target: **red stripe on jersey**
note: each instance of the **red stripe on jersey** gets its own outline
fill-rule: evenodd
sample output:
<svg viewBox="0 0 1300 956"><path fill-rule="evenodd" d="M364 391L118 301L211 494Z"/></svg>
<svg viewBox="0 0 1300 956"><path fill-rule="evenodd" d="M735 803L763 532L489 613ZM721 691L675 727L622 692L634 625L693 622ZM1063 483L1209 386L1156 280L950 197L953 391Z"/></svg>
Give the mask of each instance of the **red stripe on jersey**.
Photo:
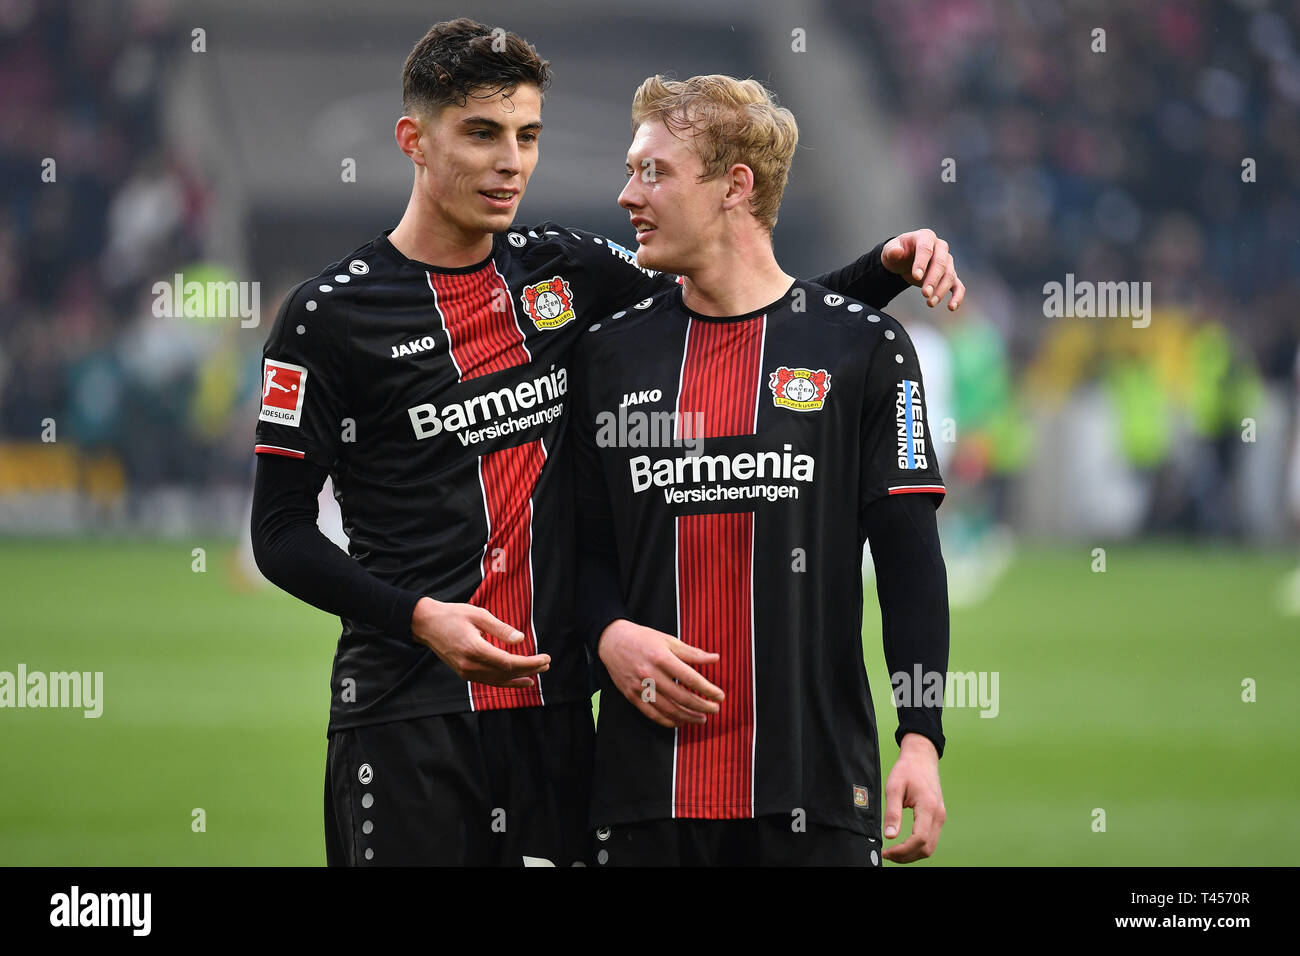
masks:
<svg viewBox="0 0 1300 956"><path fill-rule="evenodd" d="M752 596L754 514L744 513L680 516L677 520L678 639L720 655L719 664L701 668L701 672L727 694L721 712L703 725L683 725L676 733L673 816L720 819L752 816L755 726ZM766 315L727 324L690 320L685 344L677 404L679 437L754 435L761 376ZM703 415L702 428L695 427L695 412ZM685 435L680 431L683 421L689 423Z"/></svg>
<svg viewBox="0 0 1300 956"><path fill-rule="evenodd" d="M525 337L518 324L509 288L493 263L489 262L484 268L467 275L451 275L428 272L428 280L450 341L452 357L463 381L528 363L531 359L525 343Z"/></svg>
<svg viewBox="0 0 1300 956"><path fill-rule="evenodd" d="M677 729L675 762L674 817L721 819L753 816L753 766L755 727L752 597L753 512L680 516L677 520L678 550L679 638L687 644L721 655L718 664L699 667L702 674L727 694L720 711L703 725L685 724Z"/></svg>
<svg viewBox="0 0 1300 956"><path fill-rule="evenodd" d="M482 562L483 581L468 601L524 633L524 640L517 645L507 645L489 636L490 641L511 653L525 656L537 653L537 642L533 624L532 537L532 493L547 456L538 439L527 444L491 452L480 457L479 468L489 526L488 538ZM472 682L468 686L474 711L540 705L544 702L538 676L534 686L525 688L505 688Z"/></svg>
<svg viewBox="0 0 1300 956"><path fill-rule="evenodd" d="M703 413L703 435L707 437L753 434L758 397L758 384L762 355L766 315L752 319L725 323L693 320L689 322L677 404L677 437L692 437L681 432L683 421L693 424L696 419L683 417L692 413Z"/></svg>
<svg viewBox="0 0 1300 956"><path fill-rule="evenodd" d="M946 488L941 485L917 485L915 486L897 486L889 488L889 495L912 493L931 493L946 494Z"/></svg>
<svg viewBox="0 0 1300 956"><path fill-rule="evenodd" d="M532 534L532 496L546 458L540 440L480 456L479 470L489 530L482 561L482 582L468 601L523 632L526 638L515 646L488 639L514 655L535 655L538 641L533 627ZM462 276L429 272L427 277L448 335L452 356L461 382L530 363L531 357L516 317L509 287L492 262L482 269ZM540 682L529 688L504 688L471 682L468 688L474 711L540 705L543 701Z"/></svg>
<svg viewBox="0 0 1300 956"><path fill-rule="evenodd" d="M255 454L265 453L300 459L305 459L305 453L301 451L280 446L257 444L255 447Z"/></svg>

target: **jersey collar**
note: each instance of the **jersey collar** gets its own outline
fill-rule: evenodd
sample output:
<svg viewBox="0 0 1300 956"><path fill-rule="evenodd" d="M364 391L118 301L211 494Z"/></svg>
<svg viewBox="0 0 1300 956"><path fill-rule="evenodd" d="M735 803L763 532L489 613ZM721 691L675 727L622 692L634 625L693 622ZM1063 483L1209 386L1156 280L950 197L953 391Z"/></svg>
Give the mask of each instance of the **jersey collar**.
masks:
<svg viewBox="0 0 1300 956"><path fill-rule="evenodd" d="M492 249L486 258L476 263L464 267L448 268L407 258L392 244L388 237L393 230L389 227L375 241L375 248L399 265L424 271L447 275L463 275L476 272L486 267L498 253L502 234L493 234Z"/></svg>
<svg viewBox="0 0 1300 956"><path fill-rule="evenodd" d="M765 306L742 315L726 316L716 316L697 313L684 305L684 287L679 284L675 291L676 305L692 319L707 322L721 323L743 321L755 318L762 315L771 313L786 306L790 301L795 290L800 284L797 278L781 297Z"/></svg>

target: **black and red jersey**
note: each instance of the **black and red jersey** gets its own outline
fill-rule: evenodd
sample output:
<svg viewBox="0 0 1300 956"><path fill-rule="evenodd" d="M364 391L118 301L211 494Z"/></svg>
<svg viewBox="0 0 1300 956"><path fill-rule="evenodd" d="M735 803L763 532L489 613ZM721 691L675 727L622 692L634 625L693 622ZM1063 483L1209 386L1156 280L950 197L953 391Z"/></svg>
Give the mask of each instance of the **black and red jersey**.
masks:
<svg viewBox="0 0 1300 956"><path fill-rule="evenodd" d="M809 820L878 834L880 774L877 732L862 651L864 508L887 495L944 494L926 418L922 377L911 343L899 322L860 302L798 280L780 300L750 315L722 318L691 313L678 287L604 321L583 338L575 364L576 494L583 530L607 528L618 563L619 597L633 620L720 655L719 663L698 669L727 694L720 711L704 724L666 729L648 720L612 686L603 670L592 822L601 825L664 818L728 819L803 811Z"/></svg>
<svg viewBox="0 0 1300 956"><path fill-rule="evenodd" d="M630 250L597 235L546 223L495 235L489 257L465 268L441 268L405 258L383 234L295 288L283 303L263 351L263 394L256 439L257 453L307 459L331 472L353 559L382 582L443 601L475 603L525 634L514 654L550 653L551 667L531 689L508 689L463 682L424 645L371 623L345 619L332 674L331 729L448 712L549 704L578 699L589 694L586 654L574 632L572 468L565 445L571 350L593 320L675 285L674 278L639 269ZM887 301L903 284L880 268L878 249L830 278Z"/></svg>
<svg viewBox="0 0 1300 956"><path fill-rule="evenodd" d="M601 238L546 224L497 234L489 258L472 266L447 270L407 259L382 235L293 290L282 307L264 349L263 398L257 431L257 453L303 457L331 471L353 559L387 583L444 601L475 603L525 633L514 653L551 653L552 665L532 689L501 688L464 682L410 634L388 634L362 622L345 620L332 674L331 729L436 713L558 703L588 694L585 657L565 650L572 645L570 554L572 539L570 463L562 453L570 350L594 317L673 283L634 266L631 252Z"/></svg>

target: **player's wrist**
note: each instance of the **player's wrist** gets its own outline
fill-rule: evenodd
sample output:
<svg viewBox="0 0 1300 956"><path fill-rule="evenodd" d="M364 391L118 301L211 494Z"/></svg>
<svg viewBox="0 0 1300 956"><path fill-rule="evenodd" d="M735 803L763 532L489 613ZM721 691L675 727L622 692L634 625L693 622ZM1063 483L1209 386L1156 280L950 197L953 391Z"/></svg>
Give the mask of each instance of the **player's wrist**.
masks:
<svg viewBox="0 0 1300 956"><path fill-rule="evenodd" d="M625 625L630 625L632 622L624 618L616 618L602 628L597 639L597 647L598 649L606 637L612 633L616 635L623 630Z"/></svg>
<svg viewBox="0 0 1300 956"><path fill-rule="evenodd" d="M933 741L922 734L913 731L905 733L900 742L900 754L915 754L932 757L937 763L939 758L938 751Z"/></svg>
<svg viewBox="0 0 1300 956"><path fill-rule="evenodd" d="M421 630L421 625L429 621L438 609L439 602L427 596L422 596L416 603L413 609L411 617L411 629L413 634L419 634Z"/></svg>

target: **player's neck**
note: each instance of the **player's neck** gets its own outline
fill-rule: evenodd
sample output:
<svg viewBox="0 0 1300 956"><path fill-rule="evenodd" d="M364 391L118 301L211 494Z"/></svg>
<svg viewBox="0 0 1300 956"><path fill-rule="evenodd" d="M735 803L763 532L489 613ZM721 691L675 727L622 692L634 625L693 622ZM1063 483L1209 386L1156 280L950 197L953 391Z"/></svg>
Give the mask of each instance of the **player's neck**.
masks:
<svg viewBox="0 0 1300 956"><path fill-rule="evenodd" d="M789 289L794 278L783 271L775 259L770 241L766 236L747 235L734 237L720 249L700 257L701 267L692 269L683 282L683 302L687 308L702 315L723 316L746 315L780 299Z"/></svg>
<svg viewBox="0 0 1300 956"><path fill-rule="evenodd" d="M434 212L423 203L414 189L401 220L388 236L389 241L405 258L445 268L458 268L475 264L487 258L492 252L492 234L480 232L468 233Z"/></svg>

